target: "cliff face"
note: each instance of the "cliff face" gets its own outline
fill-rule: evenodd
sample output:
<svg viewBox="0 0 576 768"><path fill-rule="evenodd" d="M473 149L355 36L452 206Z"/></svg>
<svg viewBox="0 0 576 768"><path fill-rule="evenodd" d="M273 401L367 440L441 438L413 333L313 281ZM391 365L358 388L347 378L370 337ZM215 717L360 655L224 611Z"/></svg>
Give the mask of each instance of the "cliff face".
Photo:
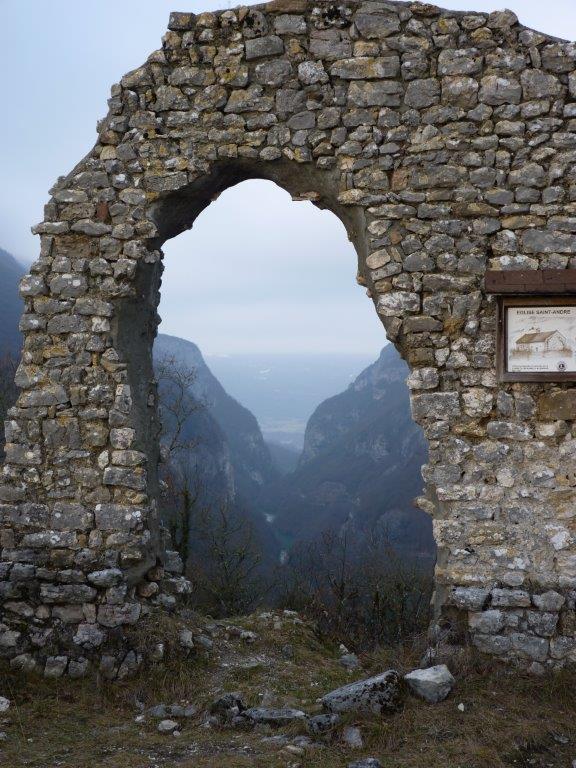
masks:
<svg viewBox="0 0 576 768"><path fill-rule="evenodd" d="M18 327L21 313L23 309L23 305L19 295L18 288L19 282L25 271L23 266L19 264L13 256L6 251L0 248L0 358L6 354L19 355L22 339Z"/></svg>
<svg viewBox="0 0 576 768"><path fill-rule="evenodd" d="M20 279L24 273L24 268L16 261L12 255L0 248L0 465L4 458L4 424L9 407L14 403L17 397L17 390L13 382L16 362L19 357L22 342L22 338L18 328L23 305L19 295L18 288Z"/></svg>
<svg viewBox="0 0 576 768"><path fill-rule="evenodd" d="M219 464L224 467L228 462L227 483L233 483L233 492L243 499L257 498L262 486L276 479L277 475L269 450L265 443L257 421L253 414L228 394L207 366L199 348L191 342L175 337L159 334L154 347L154 359L171 357L195 372L196 376L189 393L202 407L190 420L190 436L207 433L215 454L220 454Z"/></svg>
<svg viewBox="0 0 576 768"><path fill-rule="evenodd" d="M257 421L253 414L228 394L207 366L199 348L191 342L175 337L159 335L154 346L154 358L156 366L162 360L173 359L176 366L183 366L195 374L186 394L187 402L197 407L187 420L180 437L182 442L189 444L190 450L178 456L178 463L197 499L197 509L210 508L215 515L220 507L224 505L249 524L262 548L265 564L270 565L277 560L279 548L273 532L260 510L259 497L263 486L275 481L279 475L263 438ZM170 396L169 385L160 385L160 396ZM169 434L171 430L170 417L165 415Z"/></svg>
<svg viewBox="0 0 576 768"><path fill-rule="evenodd" d="M384 348L378 360L362 372L346 391L323 402L310 418L306 431L304 448L297 470L277 483L265 493L266 512L274 517L274 524L283 540L292 541L303 538L314 538L326 530L352 526L358 531L366 531L375 525L384 526L387 534L396 546L424 553L433 551L430 518L413 506L412 500L422 491L421 465L426 461L426 446L422 431L411 419L408 390L405 381L409 369L391 344Z"/></svg>
<svg viewBox="0 0 576 768"><path fill-rule="evenodd" d="M409 369L391 344L384 347L377 361L365 369L345 391L321 403L311 417L307 425L304 447L300 462L301 467L319 456L334 449L346 437L354 436L355 454L369 456L376 462L389 455L396 433L400 434L402 438L418 442L421 432L409 416L408 392L405 383ZM382 419L385 420L386 434L382 434L377 427L382 426ZM394 414L398 419L391 418Z"/></svg>

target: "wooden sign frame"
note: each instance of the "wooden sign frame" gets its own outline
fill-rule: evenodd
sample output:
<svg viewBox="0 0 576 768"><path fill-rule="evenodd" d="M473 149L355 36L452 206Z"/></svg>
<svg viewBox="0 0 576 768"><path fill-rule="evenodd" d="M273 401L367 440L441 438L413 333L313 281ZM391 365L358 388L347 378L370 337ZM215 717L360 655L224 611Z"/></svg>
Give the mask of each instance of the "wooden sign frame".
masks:
<svg viewBox="0 0 576 768"><path fill-rule="evenodd" d="M515 296L498 296L498 306L497 357L497 372L499 381L514 382L576 382L576 371L536 372L512 372L508 370L508 309L515 307L538 307L567 306L576 308L576 295L563 297L550 295L534 296Z"/></svg>

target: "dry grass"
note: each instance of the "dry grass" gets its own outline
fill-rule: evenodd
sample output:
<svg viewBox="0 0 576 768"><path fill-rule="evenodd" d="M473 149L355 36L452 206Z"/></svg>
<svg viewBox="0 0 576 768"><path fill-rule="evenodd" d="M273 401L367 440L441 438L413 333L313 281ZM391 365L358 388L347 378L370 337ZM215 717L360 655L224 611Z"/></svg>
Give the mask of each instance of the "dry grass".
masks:
<svg viewBox="0 0 576 768"><path fill-rule="evenodd" d="M260 639L250 646L221 632L212 654L148 670L132 681L114 684L85 681L50 681L20 677L0 669L0 693L14 702L0 726L8 738L0 747L0 765L6 768L151 768L156 765L183 768L263 768L344 768L350 760L363 756L377 756L386 768L546 768L568 768L576 755L576 725L574 697L576 673L571 671L540 679L489 667L472 656L465 656L455 670L459 683L448 700L433 707L407 695L403 710L390 718L358 719L367 746L355 753L339 744L309 750L302 756L288 753L281 744L262 740L273 732L205 728L203 714L184 723L180 738L163 736L156 731L157 720L135 723L139 701L146 706L161 703L193 702L202 709L223 691L239 690L249 704L297 705L309 712L319 711L318 696L334 687L393 665L403 671L413 667L419 649L386 650L362 657L363 670L352 677L339 665L336 649L321 645L308 625L284 619L276 629L273 621L251 617L235 623L257 631ZM293 645L294 657L288 661L281 649L287 644Z"/></svg>

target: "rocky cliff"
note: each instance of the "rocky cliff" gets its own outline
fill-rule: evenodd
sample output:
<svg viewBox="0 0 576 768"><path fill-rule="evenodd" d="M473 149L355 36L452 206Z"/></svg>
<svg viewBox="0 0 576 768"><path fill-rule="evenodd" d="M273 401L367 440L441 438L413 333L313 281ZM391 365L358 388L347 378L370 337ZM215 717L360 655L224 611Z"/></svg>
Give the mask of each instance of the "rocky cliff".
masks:
<svg viewBox="0 0 576 768"><path fill-rule="evenodd" d="M18 328L21 313L24 308L18 292L18 284L24 273L24 267L8 252L0 248L0 359L7 353L14 355L19 354L22 338Z"/></svg>
<svg viewBox="0 0 576 768"><path fill-rule="evenodd" d="M265 443L257 421L253 414L228 394L207 366L198 345L181 338L160 334L155 342L154 353L156 361L162 357L172 357L196 373L190 394L204 407L191 419L191 428L195 425L210 431L210 439L214 449L223 454L221 464L225 462L224 453L233 468L234 492L247 499L258 494L262 486L276 479L277 473L268 448ZM209 425L208 418L214 423Z"/></svg>
<svg viewBox="0 0 576 768"><path fill-rule="evenodd" d="M214 515L223 506L251 526L255 541L262 550L264 564L271 566L278 559L279 547L273 531L261 513L259 498L262 487L275 481L279 476L256 419L251 412L229 395L207 366L200 350L194 343L177 337L159 335L154 346L154 356L156 367L160 361L173 359L177 365L194 372L194 377L185 396L197 406L185 423L180 441L190 445L190 450L178 457L178 462L185 462L184 473L196 499L195 511L209 508ZM171 510L165 510L164 515L169 518ZM193 545L194 532L189 534Z"/></svg>
<svg viewBox="0 0 576 768"><path fill-rule="evenodd" d="M337 529L345 525L354 526L359 532L368 530L376 524L386 527L387 534L398 547L420 552L433 552L430 518L413 506L413 500L422 490L421 465L426 461L426 445L421 430L412 420L406 383L408 369L393 346L389 345L383 349L377 361L363 371L345 391L323 402L312 415L307 426L304 449L297 469L265 492L266 513L274 517L274 524L281 538L286 541L316 537L324 531Z"/></svg>

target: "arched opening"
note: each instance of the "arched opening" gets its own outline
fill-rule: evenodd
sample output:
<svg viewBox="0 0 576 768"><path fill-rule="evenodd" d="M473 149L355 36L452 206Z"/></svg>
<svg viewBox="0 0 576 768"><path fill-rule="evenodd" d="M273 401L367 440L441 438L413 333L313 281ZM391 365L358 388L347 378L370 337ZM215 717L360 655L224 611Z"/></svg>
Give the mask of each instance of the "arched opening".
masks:
<svg viewBox="0 0 576 768"><path fill-rule="evenodd" d="M246 179L232 173L224 180L201 186L200 200L175 199L156 211L157 226L166 235L192 226L191 210L196 213L194 231L164 243L163 269L158 261L143 270L149 283L140 282L153 304L163 296L158 310L169 326L155 341L155 368L162 414L173 425L159 437L170 455L160 460L160 482L157 487L161 516L194 581L202 576L194 564L210 555L197 541L213 523L204 513L234 507L233 520L223 521L241 537L249 525L260 547L259 567L277 580L279 568L300 580L310 561L321 562L325 578L346 559L349 582L344 589L357 592L360 579L368 585L364 599L381 599L383 615L390 626L392 605L386 603L386 581L397 575L404 580L406 607L426 618L429 599L422 584L429 583L435 553L429 518L411 503L422 490L420 467L426 456L425 439L410 415L405 363L388 340L361 287L354 286L356 253L337 217L315 211L310 201L327 208L330 201L306 185L293 195L308 211L307 224L289 214L295 209L282 184ZM246 357L226 366L222 358L207 356L258 351L258 336L249 325L266 324L263 353L271 354L276 333L278 347L307 353L311 372L299 360L300 374L318 379L297 412L283 414L300 421L291 435L267 418L264 401L271 391L261 380L253 398L238 366L249 364ZM255 186L274 198L275 221L262 237L262 208L234 205L250 198ZM299 449L288 470L281 468L272 445L274 437ZM274 321L273 312L298 315L297 296L319 303L314 311L283 324ZM244 311L252 300L257 304L249 316L233 316L226 305L231 302ZM349 235L359 241L355 212L344 215ZM244 606L233 598L221 612L237 612ZM245 250L265 249L250 265ZM289 252L305 247L307 256L290 260ZM238 337L251 331L254 338L247 347ZM310 226L304 238L294 236L295 228ZM273 599L294 600L292 595L274 593ZM223 530L211 527L211 535L222 538ZM401 558L410 560L410 570L400 567ZM160 424L156 423L150 442L156 441ZM214 306L211 314L201 307L203 301ZM178 401L179 415L166 400ZM148 329L145 334L147 350L152 345ZM184 404L183 392L191 394L191 400ZM364 628L353 627L358 638ZM128 355L135 354L132 338ZM237 279L246 266L249 274ZM343 616L342 606L332 615ZM220 325L211 335L211 323ZM175 431L180 445L174 449Z"/></svg>

